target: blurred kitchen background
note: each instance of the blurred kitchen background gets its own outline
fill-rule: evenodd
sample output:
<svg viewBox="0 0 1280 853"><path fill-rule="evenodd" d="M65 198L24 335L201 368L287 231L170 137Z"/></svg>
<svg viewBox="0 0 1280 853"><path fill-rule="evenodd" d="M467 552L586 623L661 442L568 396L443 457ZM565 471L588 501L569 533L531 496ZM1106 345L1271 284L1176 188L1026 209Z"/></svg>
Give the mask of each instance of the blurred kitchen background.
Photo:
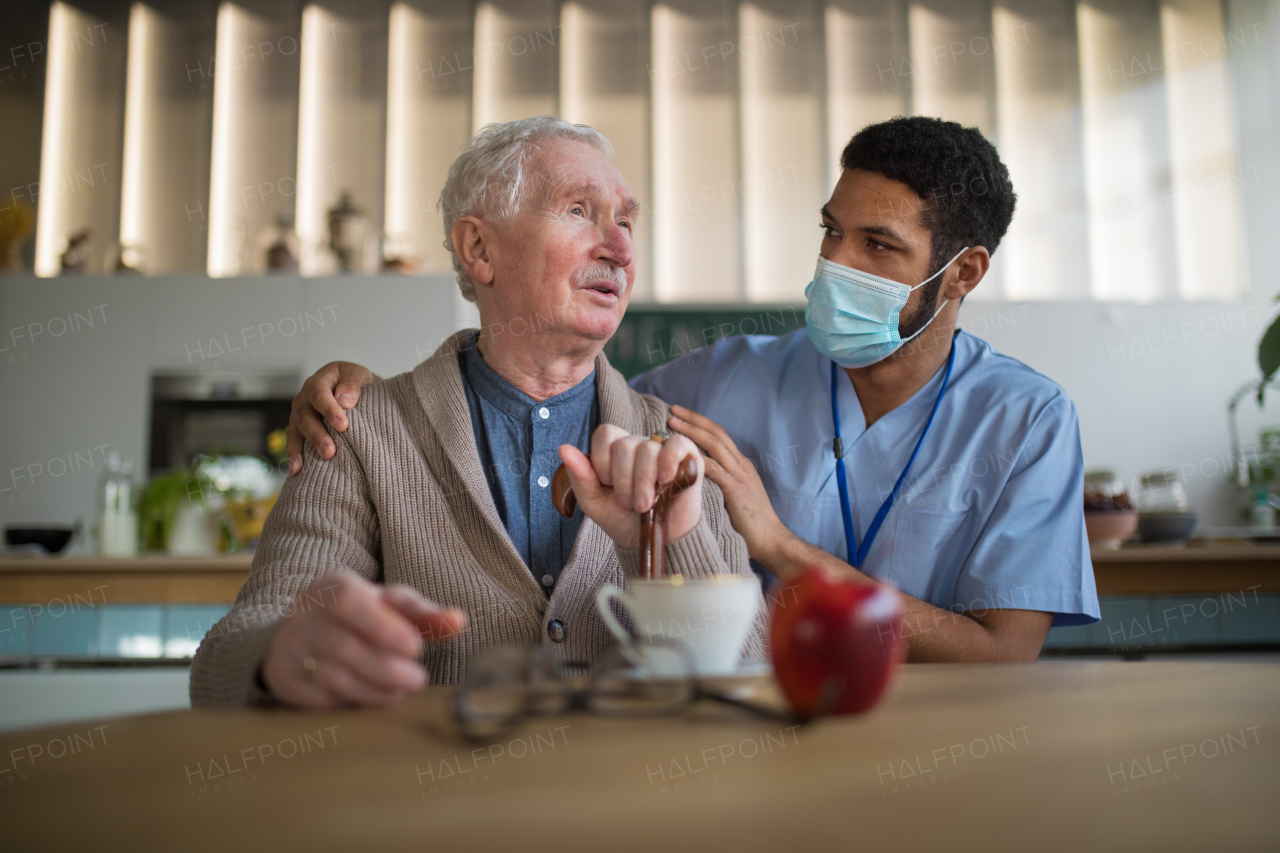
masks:
<svg viewBox="0 0 1280 853"><path fill-rule="evenodd" d="M1019 196L1017 216L987 278L962 309L961 326L1061 383L1079 407L1104 620L1097 627L1053 630L1045 654L1257 653L1280 648L1280 586L1252 585L1249 566L1276 566L1274 493L1280 490L1280 392L1259 399L1258 352L1280 291L1280 0L921 0L761 0L222 3L7 2L0 6L0 461L0 516L8 551L0 557L0 685L0 726L185 702L185 661L244 581L257 530L280 482L280 432L299 381L330 359L358 360L385 376L409 369L476 316L454 286L435 202L459 143L483 124L547 112L595 126L613 139L620 167L644 207L636 296L608 354L629 376L727 333L778 333L799 327L818 245L817 211L836 182L840 149L862 125L900 114L932 114L978 127L999 146Z"/></svg>

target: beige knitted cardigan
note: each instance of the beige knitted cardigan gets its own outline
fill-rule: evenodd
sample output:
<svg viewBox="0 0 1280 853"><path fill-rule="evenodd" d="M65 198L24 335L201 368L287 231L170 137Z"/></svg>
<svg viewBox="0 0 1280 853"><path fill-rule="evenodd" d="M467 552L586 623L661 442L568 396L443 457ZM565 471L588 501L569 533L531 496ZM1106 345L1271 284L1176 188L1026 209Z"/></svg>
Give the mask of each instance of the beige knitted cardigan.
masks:
<svg viewBox="0 0 1280 853"><path fill-rule="evenodd" d="M434 684L456 682L477 650L498 644L546 644L564 661L592 661L613 641L595 608L595 595L604 584L624 585L623 565L638 566L636 549L619 549L597 524L585 518L555 590L549 600L514 547L497 512L478 455L458 361L458 349L473 332L454 334L427 360L411 371L365 389L344 433L333 433L338 453L326 463L308 445L303 472L287 480L265 525L248 580L238 593L233 609L208 632L195 655L189 691L193 705L231 705L274 701L254 680L281 619L296 607L321 606L325 597L296 601L299 592L324 575L348 570L377 583L411 585L432 601L462 609L469 616L469 628L451 640L425 642L421 660ZM668 571L694 577L727 573L750 574L745 542L731 526L719 487L705 482L703 520L694 531L666 546ZM665 430L669 407L658 399L633 392L601 354L595 363L600 419L641 435ZM762 601L743 657L764 660L766 614ZM556 618L567 628L562 643L552 642L546 626Z"/></svg>

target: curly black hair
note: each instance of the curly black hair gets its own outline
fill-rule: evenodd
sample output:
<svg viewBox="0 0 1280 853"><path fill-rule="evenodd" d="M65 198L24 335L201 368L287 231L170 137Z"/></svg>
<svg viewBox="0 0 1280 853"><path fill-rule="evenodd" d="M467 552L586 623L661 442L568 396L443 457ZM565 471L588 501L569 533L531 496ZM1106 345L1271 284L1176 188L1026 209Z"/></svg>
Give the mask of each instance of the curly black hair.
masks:
<svg viewBox="0 0 1280 853"><path fill-rule="evenodd" d="M1017 200L1006 168L993 145L978 130L931 116L898 117L865 127L854 136L840 155L842 169L874 172L907 185L921 198L921 222L931 233L931 273L966 246L984 246L992 255L1009 227ZM930 283L940 285L940 279Z"/></svg>

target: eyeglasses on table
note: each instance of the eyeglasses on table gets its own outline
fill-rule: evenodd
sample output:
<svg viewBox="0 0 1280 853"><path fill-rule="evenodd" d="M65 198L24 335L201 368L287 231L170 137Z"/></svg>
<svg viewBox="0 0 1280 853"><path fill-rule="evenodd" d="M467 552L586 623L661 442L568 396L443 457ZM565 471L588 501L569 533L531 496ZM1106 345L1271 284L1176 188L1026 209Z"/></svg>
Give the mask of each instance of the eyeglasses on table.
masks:
<svg viewBox="0 0 1280 853"><path fill-rule="evenodd" d="M452 715L460 733L469 740L486 741L501 736L529 717L557 715L579 710L606 717L639 718L673 715L685 712L704 699L792 725L805 725L836 706L844 685L835 681L826 684L816 711L806 716L751 703L705 685L698 678L689 649L677 640L655 639L611 646L590 669L585 688L574 685L569 669L588 669L588 664L560 661L549 646L496 646L481 651L471 661L453 696Z"/></svg>

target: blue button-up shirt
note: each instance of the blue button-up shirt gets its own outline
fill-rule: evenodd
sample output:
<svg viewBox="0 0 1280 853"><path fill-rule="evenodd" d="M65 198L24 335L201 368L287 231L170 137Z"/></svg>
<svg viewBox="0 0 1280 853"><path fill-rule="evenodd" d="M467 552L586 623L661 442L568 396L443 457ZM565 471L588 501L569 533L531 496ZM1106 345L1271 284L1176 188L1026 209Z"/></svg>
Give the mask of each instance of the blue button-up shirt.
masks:
<svg viewBox="0 0 1280 853"><path fill-rule="evenodd" d="M473 339L459 356L477 449L496 508L515 548L549 597L573 548L584 515L579 509L571 520L563 518L555 509L550 496L550 479L560 464L557 448L566 442L589 454L590 437L599 420L594 371L573 388L538 403L503 378L482 359Z"/></svg>

